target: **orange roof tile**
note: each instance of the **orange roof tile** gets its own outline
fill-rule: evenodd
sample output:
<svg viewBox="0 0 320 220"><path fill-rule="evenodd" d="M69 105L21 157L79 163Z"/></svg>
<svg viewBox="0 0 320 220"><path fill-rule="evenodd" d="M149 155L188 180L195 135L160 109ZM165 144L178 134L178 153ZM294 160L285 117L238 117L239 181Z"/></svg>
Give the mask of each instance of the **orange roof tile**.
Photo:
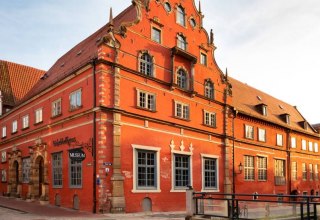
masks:
<svg viewBox="0 0 320 220"><path fill-rule="evenodd" d="M45 71L39 70L31 67L6 61L0 61L0 74L1 78L0 89L3 93L5 105L15 106L33 87L39 80L41 76L45 73Z"/></svg>
<svg viewBox="0 0 320 220"><path fill-rule="evenodd" d="M233 78L229 77L229 80L232 86L232 106L236 108L240 112L250 116L271 122L279 125L306 132L312 133L316 133L312 126L308 124L308 129L306 130L301 126L301 122L306 121L297 108L285 102L273 97L270 95L252 87ZM267 115L264 117L258 109L257 106L263 104L267 106ZM286 114L290 115L290 124L286 123L282 116L282 115Z"/></svg>

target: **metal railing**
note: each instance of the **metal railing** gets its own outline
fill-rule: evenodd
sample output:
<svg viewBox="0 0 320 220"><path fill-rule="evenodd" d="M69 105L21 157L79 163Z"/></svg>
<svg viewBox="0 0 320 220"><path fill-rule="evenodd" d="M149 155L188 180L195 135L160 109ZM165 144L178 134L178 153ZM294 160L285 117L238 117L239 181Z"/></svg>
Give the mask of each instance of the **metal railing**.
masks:
<svg viewBox="0 0 320 220"><path fill-rule="evenodd" d="M262 194L229 194L211 193L195 192L191 191L192 195L193 214L199 216L210 219L214 217L230 219L304 219L318 219L318 212L320 215L320 196L285 195L280 194L276 195Z"/></svg>

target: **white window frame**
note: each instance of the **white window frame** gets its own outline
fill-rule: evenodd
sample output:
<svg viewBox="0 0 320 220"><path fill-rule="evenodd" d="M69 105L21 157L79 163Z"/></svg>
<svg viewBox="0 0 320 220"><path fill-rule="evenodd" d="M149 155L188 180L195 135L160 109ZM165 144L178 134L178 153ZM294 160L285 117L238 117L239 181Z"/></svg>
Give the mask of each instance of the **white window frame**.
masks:
<svg viewBox="0 0 320 220"><path fill-rule="evenodd" d="M313 142L309 141L308 144L310 153L311 152L313 152Z"/></svg>
<svg viewBox="0 0 320 220"><path fill-rule="evenodd" d="M178 34L177 37L177 47L185 51L187 50L187 41L186 37L181 34Z"/></svg>
<svg viewBox="0 0 320 220"><path fill-rule="evenodd" d="M314 180L317 181L319 180L318 168L318 164L314 164Z"/></svg>
<svg viewBox="0 0 320 220"><path fill-rule="evenodd" d="M58 116L62 114L62 99L60 98L52 102L52 117L54 117Z"/></svg>
<svg viewBox="0 0 320 220"><path fill-rule="evenodd" d="M71 111L82 107L82 89L78 89L70 93L69 98L69 110Z"/></svg>
<svg viewBox="0 0 320 220"><path fill-rule="evenodd" d="M156 94L145 91L138 89L137 90L137 107L151 111L156 111ZM145 95L144 100L144 104L141 100L141 94L143 94ZM150 99L150 97L153 97L153 99ZM149 102L151 103L149 107Z"/></svg>
<svg viewBox="0 0 320 220"><path fill-rule="evenodd" d="M318 142L317 144L315 141L314 146L314 152L317 152L315 153L319 152Z"/></svg>
<svg viewBox="0 0 320 220"><path fill-rule="evenodd" d="M268 158L264 156L258 156L257 159L257 165L258 173L257 180L261 182L266 181L267 181L268 177ZM261 164L262 160L266 160L262 162L266 162ZM262 174L261 176L259 171L261 171L263 175ZM261 177L263 178L260 178Z"/></svg>
<svg viewBox="0 0 320 220"><path fill-rule="evenodd" d="M12 133L16 133L18 130L18 122L19 121L15 120L13 121L12 122Z"/></svg>
<svg viewBox="0 0 320 220"><path fill-rule="evenodd" d="M190 106L187 104L177 101L175 101L175 117L181 119L186 120L190 120ZM179 105L181 109L181 111L179 114L178 109ZM180 114L182 115L179 115Z"/></svg>
<svg viewBox="0 0 320 220"><path fill-rule="evenodd" d="M147 146L132 144L133 152L133 179L132 177L133 188L131 191L134 193L159 193L161 192L161 188L160 183L161 183L160 178L161 169L160 164L160 154L161 148L152 146ZM139 189L137 186L137 182L136 181L138 177L137 165L136 152L137 150L141 150L152 151L156 153L156 188L154 189L142 189L144 188Z"/></svg>
<svg viewBox="0 0 320 220"><path fill-rule="evenodd" d="M216 113L212 112L211 112L204 110L204 116L203 121L204 119L204 125L212 127L216 127Z"/></svg>
<svg viewBox="0 0 320 220"><path fill-rule="evenodd" d="M245 138L253 140L254 138L254 127L250 125L245 125Z"/></svg>
<svg viewBox="0 0 320 220"><path fill-rule="evenodd" d="M203 66L207 66L207 54L202 52L200 52L200 64L205 65Z"/></svg>
<svg viewBox="0 0 320 220"><path fill-rule="evenodd" d="M291 137L291 148L296 148L297 147L296 142L297 144L296 140L296 137Z"/></svg>
<svg viewBox="0 0 320 220"><path fill-rule="evenodd" d="M22 129L30 128L29 127L29 123L30 123L29 119L29 115L27 114L28 115L24 115L22 118Z"/></svg>
<svg viewBox="0 0 320 220"><path fill-rule="evenodd" d="M43 108L39 108L35 110L35 124L43 122Z"/></svg>
<svg viewBox="0 0 320 220"><path fill-rule="evenodd" d="M314 177L313 172L313 164L309 164L309 180L312 181L313 181L313 175Z"/></svg>
<svg viewBox="0 0 320 220"><path fill-rule="evenodd" d="M206 154L201 154L202 168L202 187L201 192L220 192L219 185L219 156ZM212 159L216 160L216 169L215 173L216 179L216 187L214 188L206 188L205 185L205 159Z"/></svg>
<svg viewBox="0 0 320 220"><path fill-rule="evenodd" d="M306 163L302 163L302 180L305 181L307 180L307 168Z"/></svg>
<svg viewBox="0 0 320 220"><path fill-rule="evenodd" d="M161 44L162 40L162 36L161 38L162 34L160 33L162 33L161 29L153 26L151 28L151 39L156 42L160 44Z"/></svg>
<svg viewBox="0 0 320 220"><path fill-rule="evenodd" d="M266 129L260 128L258 128L258 141L262 142L266 142Z"/></svg>
<svg viewBox="0 0 320 220"><path fill-rule="evenodd" d="M296 181L298 176L297 175L297 162L295 161L294 160L291 164L292 180L295 181Z"/></svg>
<svg viewBox="0 0 320 220"><path fill-rule="evenodd" d="M281 134L277 134L276 139L276 145L279 146L283 146L283 135Z"/></svg>
<svg viewBox="0 0 320 220"><path fill-rule="evenodd" d="M307 150L307 143L305 139L302 139L302 145L301 146L302 150Z"/></svg>
<svg viewBox="0 0 320 220"><path fill-rule="evenodd" d="M177 7L176 16L176 22L181 25L185 27L186 25L186 13L184 8L180 5Z"/></svg>
<svg viewBox="0 0 320 220"><path fill-rule="evenodd" d="M3 126L2 129L2 138L5 138L7 135L7 130L6 126Z"/></svg>
<svg viewBox="0 0 320 220"><path fill-rule="evenodd" d="M210 80L206 80L205 82L204 89L205 87L205 91L204 93L205 97L209 98L210 99L214 99L214 85Z"/></svg>
<svg viewBox="0 0 320 220"><path fill-rule="evenodd" d="M244 181L254 181L255 179L255 157L250 155L244 155ZM251 161L248 161L248 164L246 158L250 159L251 160L252 158L252 163ZM253 169L253 176L248 175L252 173L252 172ZM249 163L250 162L250 165Z"/></svg>

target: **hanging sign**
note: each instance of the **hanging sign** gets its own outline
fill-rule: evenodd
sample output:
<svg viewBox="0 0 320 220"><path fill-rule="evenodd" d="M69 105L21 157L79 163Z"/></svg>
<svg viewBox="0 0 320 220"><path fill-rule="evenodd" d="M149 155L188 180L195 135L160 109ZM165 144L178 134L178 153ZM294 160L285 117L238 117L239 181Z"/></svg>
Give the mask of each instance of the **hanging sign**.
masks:
<svg viewBox="0 0 320 220"><path fill-rule="evenodd" d="M86 157L86 155L84 151L83 151L79 148L77 149L73 149L69 150L69 157L71 160L78 161L83 161Z"/></svg>

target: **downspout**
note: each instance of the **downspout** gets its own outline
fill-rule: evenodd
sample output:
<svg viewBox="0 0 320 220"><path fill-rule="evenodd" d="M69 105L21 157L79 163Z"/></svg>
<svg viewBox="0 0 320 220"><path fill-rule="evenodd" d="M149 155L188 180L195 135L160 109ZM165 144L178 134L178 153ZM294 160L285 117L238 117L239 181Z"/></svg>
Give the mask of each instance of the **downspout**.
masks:
<svg viewBox="0 0 320 220"><path fill-rule="evenodd" d="M287 154L287 169L288 183L287 190L288 190L287 194L291 194L291 190L292 186L291 187L292 181L292 176L291 176L292 174L291 169L292 171L291 164L291 153L290 149L291 145L290 143L291 137L290 133L291 134L290 130L287 130L287 150L286 148Z"/></svg>
<svg viewBox="0 0 320 220"><path fill-rule="evenodd" d="M93 133L92 148L93 166L93 213L96 213L96 204L97 200L96 193L96 174L97 176L96 167L96 125L96 111L95 109L97 105L96 104L96 76L95 78L96 72L96 59L93 59L92 61L93 69L92 73L93 77Z"/></svg>

